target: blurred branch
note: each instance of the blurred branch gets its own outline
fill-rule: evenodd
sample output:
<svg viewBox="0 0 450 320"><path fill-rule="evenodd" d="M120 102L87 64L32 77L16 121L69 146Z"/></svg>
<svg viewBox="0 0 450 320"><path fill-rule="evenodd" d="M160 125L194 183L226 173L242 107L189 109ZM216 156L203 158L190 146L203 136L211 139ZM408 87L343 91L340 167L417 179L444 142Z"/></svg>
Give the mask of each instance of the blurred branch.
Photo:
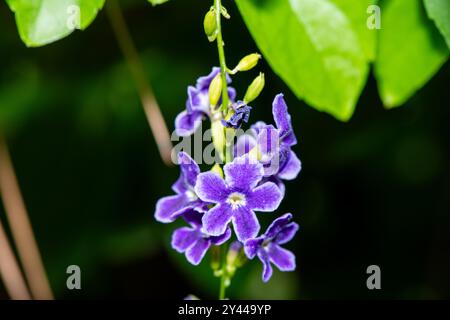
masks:
<svg viewBox="0 0 450 320"><path fill-rule="evenodd" d="M0 220L0 276L3 280L3 282L9 295L11 299L16 300L30 300L31 298L25 283L24 279L9 242L1 222Z"/></svg>
<svg viewBox="0 0 450 320"><path fill-rule="evenodd" d="M169 132L149 82L144 72L143 65L130 34L124 18L117 0L110 0L106 2L106 7L109 19L120 48L125 58L135 83L149 124L156 141L161 157L166 165L172 165L171 156L172 145Z"/></svg>
<svg viewBox="0 0 450 320"><path fill-rule="evenodd" d="M44 300L54 299L45 271L27 212L16 177L7 146L2 136L0 136L0 195L2 199L11 230L25 273L32 294L35 299Z"/></svg>

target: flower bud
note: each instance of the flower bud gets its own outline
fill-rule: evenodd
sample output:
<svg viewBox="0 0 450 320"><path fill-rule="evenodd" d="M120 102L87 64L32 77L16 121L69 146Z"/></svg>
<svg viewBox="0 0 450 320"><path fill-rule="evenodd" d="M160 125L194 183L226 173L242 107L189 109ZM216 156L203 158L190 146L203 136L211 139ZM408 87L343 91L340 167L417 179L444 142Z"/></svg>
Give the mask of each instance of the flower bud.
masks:
<svg viewBox="0 0 450 320"><path fill-rule="evenodd" d="M212 246L211 249L211 267L214 272L219 270L220 268L221 257L220 256L220 247L216 246Z"/></svg>
<svg viewBox="0 0 450 320"><path fill-rule="evenodd" d="M217 163L211 168L211 172L214 172L218 174L223 178L224 176L223 170L222 170L221 166Z"/></svg>
<svg viewBox="0 0 450 320"><path fill-rule="evenodd" d="M215 10L211 8L206 14L203 21L204 31L207 36L209 41L212 42L216 39L217 33L217 24Z"/></svg>
<svg viewBox="0 0 450 320"><path fill-rule="evenodd" d="M212 106L216 106L221 96L222 90L222 80L221 75L222 74L218 73L211 82L209 88L209 97L210 103Z"/></svg>
<svg viewBox="0 0 450 320"><path fill-rule="evenodd" d="M251 69L256 66L258 62L262 55L255 53L246 56L240 60L238 64L231 72L233 74L240 71L247 71Z"/></svg>
<svg viewBox="0 0 450 320"><path fill-rule="evenodd" d="M248 88L244 97L244 103L248 103L256 99L264 88L265 82L264 74L260 73L253 81Z"/></svg>
<svg viewBox="0 0 450 320"><path fill-rule="evenodd" d="M213 140L214 148L215 146L216 151L219 155L222 160L224 159L224 150L226 142L225 137L224 128L220 120L216 120L211 123L211 132Z"/></svg>
<svg viewBox="0 0 450 320"><path fill-rule="evenodd" d="M230 19L230 15L228 13L227 9L223 6L221 6L221 13L224 18L229 19Z"/></svg>

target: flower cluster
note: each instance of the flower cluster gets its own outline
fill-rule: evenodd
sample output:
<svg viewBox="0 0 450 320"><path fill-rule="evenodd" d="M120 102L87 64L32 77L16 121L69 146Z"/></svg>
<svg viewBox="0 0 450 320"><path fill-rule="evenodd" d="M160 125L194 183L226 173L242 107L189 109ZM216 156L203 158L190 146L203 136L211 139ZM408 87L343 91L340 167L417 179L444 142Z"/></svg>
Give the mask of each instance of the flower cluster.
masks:
<svg viewBox="0 0 450 320"><path fill-rule="evenodd" d="M289 212L274 220L265 233L259 236L261 227L257 216L258 212L273 212L277 210L285 194L284 180L291 180L297 177L301 169L300 161L292 149L297 142L283 95L279 94L274 99L272 108L275 125L258 122L254 124L248 132L238 137L232 149L234 160L207 172L201 172L197 163L186 152L179 152L178 157L181 172L179 179L171 186L175 194L161 198L156 205L155 219L161 222L170 223L181 217L188 225L175 230L172 237L172 247L179 252L185 254L188 261L194 265L199 264L211 246L219 246L231 239L233 231L239 243L238 247L250 260L257 256L263 264L263 282L268 281L272 274L271 263L283 271L295 270L295 259L294 254L280 246L292 239L298 229L298 224L291 222L292 216ZM229 105L225 112L217 111L222 95L218 100L217 105L211 103L211 92L212 82L219 76L220 68L213 68L211 74L199 78L195 86L188 87L188 97L185 110L179 114L175 121L176 133L182 136L187 136L195 132L203 120L209 118L217 123L217 115L224 130L236 129L249 120L250 107L243 101L235 102L236 92L233 88L227 87ZM227 73L227 84L232 81Z"/></svg>

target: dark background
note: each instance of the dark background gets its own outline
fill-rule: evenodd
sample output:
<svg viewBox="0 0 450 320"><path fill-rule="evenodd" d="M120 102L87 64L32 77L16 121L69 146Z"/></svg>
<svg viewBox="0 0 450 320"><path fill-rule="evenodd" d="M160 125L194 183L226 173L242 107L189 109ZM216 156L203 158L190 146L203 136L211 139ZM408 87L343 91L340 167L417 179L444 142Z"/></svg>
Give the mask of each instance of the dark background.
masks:
<svg viewBox="0 0 450 320"><path fill-rule="evenodd" d="M158 198L171 194L170 186L178 176L178 167L166 168L161 161L132 81L104 10L85 32L77 32L63 40L41 48L27 49L19 38L12 13L1 0L0 8L0 127L7 139L16 171L53 290L58 298L182 298L191 292L202 298L217 298L219 280L213 277L206 258L199 268L188 265L183 256L169 249L170 235L175 226L158 224L153 218L154 206ZM278 213L291 212L302 229L287 247L296 253L298 269L295 273L276 272L268 285L261 282L261 264L254 260L238 272L229 291L230 298L316 299L321 298L368 298L425 299L450 297L450 218L450 157L449 94L450 70L447 62L434 78L401 108L385 111L379 98L375 81L371 75L358 103L355 114L348 123L339 122L327 114L318 112L299 101L264 62L258 67L266 74L266 90L253 104L252 122L261 119L271 122L271 103L275 94L284 91L299 142L294 149L302 160L303 170L297 180L286 184L287 194ZM203 1L176 1L154 8L141 0L121 1L126 18L165 118L172 130L174 117L184 108L187 86L218 64L216 45L208 43L202 29L202 19L209 6ZM232 19L223 23L228 65L234 65L242 56L257 50L234 4L227 5ZM67 265L78 264L82 271L82 291L68 291L65 286ZM373 264L380 265L382 290L369 291L366 287L366 267ZM241 95L258 70L236 76L233 84ZM0 283L0 298L8 297ZM270 221L263 218L263 230ZM6 220L1 206L0 219Z"/></svg>

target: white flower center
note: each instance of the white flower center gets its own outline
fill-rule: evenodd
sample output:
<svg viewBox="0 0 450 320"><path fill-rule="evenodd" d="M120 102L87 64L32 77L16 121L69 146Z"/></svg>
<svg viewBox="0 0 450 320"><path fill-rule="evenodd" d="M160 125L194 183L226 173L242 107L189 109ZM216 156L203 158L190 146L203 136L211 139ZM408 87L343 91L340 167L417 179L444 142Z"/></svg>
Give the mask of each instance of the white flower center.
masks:
<svg viewBox="0 0 450 320"><path fill-rule="evenodd" d="M185 193L185 195L189 201L194 201L198 199L198 198L195 192L194 191L189 189Z"/></svg>
<svg viewBox="0 0 450 320"><path fill-rule="evenodd" d="M244 194L238 192L234 192L230 194L227 199L227 203L233 208L231 209L236 209L238 208L246 205L246 198Z"/></svg>

